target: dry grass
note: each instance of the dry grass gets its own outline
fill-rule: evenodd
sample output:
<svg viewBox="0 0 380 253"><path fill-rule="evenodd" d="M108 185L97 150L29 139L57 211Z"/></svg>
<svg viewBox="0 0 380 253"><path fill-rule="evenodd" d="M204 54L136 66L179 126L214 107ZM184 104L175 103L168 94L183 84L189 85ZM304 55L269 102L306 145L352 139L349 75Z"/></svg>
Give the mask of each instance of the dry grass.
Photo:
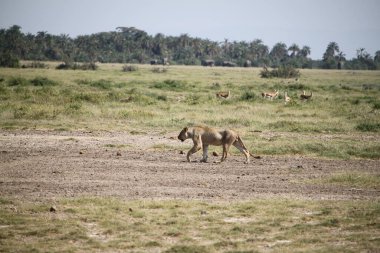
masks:
<svg viewBox="0 0 380 253"><path fill-rule="evenodd" d="M378 220L380 213L380 206L378 202L360 201L309 201L278 199L266 200L257 200L229 203L209 203L198 201L167 200L163 201L122 201L117 199L89 198L59 200L55 204L57 211L52 213L48 204L18 202L14 200L1 199L0 220L0 239L2 252L149 252L314 252L351 252L374 251L380 247L380 236Z"/></svg>

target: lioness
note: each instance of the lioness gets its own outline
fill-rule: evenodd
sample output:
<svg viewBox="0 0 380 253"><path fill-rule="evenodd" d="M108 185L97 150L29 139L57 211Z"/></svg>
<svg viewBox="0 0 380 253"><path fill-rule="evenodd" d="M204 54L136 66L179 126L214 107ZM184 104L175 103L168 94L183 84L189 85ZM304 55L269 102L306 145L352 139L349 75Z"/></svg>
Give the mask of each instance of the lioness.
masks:
<svg viewBox="0 0 380 253"><path fill-rule="evenodd" d="M190 128L186 127L181 131L178 137L182 142L190 138L193 140L194 146L188 151L187 156L187 161L190 162L190 156L198 151L203 147L203 157L200 162L207 162L208 154L208 146L212 145L218 146L223 145L223 154L221 160L222 163L227 157L230 146L233 145L238 149L245 155L246 159L245 163L250 163L250 156L249 152L236 132L232 130L227 129L223 130L216 130L216 129L204 126L196 126Z"/></svg>

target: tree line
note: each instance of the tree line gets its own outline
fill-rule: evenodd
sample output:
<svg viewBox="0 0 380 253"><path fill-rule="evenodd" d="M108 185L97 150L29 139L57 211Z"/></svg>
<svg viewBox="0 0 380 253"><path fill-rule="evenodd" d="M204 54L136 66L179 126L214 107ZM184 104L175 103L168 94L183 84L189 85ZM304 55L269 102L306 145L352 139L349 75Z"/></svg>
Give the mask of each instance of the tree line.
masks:
<svg viewBox="0 0 380 253"><path fill-rule="evenodd" d="M89 35L82 35L72 38L65 34L54 35L41 31L36 34L22 33L20 26L14 25L6 29L0 29L0 66L15 67L19 66L19 60L45 61L47 60L62 61L68 64L75 62L83 62L92 63L96 62L123 63L149 63L153 60L169 59L170 64L199 65L208 60L212 60L217 66L227 62L234 66L274 67L287 66L298 68L354 69L380 69L380 51L377 51L373 58L364 48L358 49L356 58L347 60L336 42L329 43L321 61L313 60L309 57L312 49L308 46L299 46L295 43L289 46L281 42L274 45L271 49L259 39L248 42L244 41L230 41L226 39L222 42L212 41L208 39L194 38L185 33L179 36L166 36L161 33L150 35L144 31L133 27L118 27L115 31L98 33Z"/></svg>

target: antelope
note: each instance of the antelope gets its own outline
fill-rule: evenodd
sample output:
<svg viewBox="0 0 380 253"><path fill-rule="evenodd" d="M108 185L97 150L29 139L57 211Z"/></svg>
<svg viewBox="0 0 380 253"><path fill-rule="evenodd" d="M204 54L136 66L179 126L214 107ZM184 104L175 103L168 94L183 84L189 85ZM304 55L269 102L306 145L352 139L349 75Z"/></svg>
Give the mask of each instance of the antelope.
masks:
<svg viewBox="0 0 380 253"><path fill-rule="evenodd" d="M274 100L272 99L277 97L279 93L278 90L274 90L276 91L273 93L268 93L266 92L262 93L262 97L265 98L269 98L270 100Z"/></svg>
<svg viewBox="0 0 380 253"><path fill-rule="evenodd" d="M222 98L226 99L230 97L230 91L226 92L217 92L216 95L217 98Z"/></svg>
<svg viewBox="0 0 380 253"><path fill-rule="evenodd" d="M310 95L306 95L305 91L302 92L304 93L300 95L300 99L303 100L307 100L311 99L313 94L312 95L312 91Z"/></svg>
<svg viewBox="0 0 380 253"><path fill-rule="evenodd" d="M285 97L284 95L285 103L286 104L291 101L291 99L288 95L286 91L285 93Z"/></svg>

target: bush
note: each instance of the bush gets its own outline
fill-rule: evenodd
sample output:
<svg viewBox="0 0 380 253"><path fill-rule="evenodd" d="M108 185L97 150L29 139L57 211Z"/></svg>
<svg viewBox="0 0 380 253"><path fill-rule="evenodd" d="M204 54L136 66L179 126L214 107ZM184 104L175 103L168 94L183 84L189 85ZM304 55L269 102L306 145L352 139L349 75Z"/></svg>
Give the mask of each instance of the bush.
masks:
<svg viewBox="0 0 380 253"><path fill-rule="evenodd" d="M152 88L162 89L169 90L174 90L178 91L185 90L187 85L186 82L178 80L165 80L162 82L158 82L153 85Z"/></svg>
<svg viewBox="0 0 380 253"><path fill-rule="evenodd" d="M153 73L165 73L169 70L167 68L163 68L158 67L154 68L152 70Z"/></svg>
<svg viewBox="0 0 380 253"><path fill-rule="evenodd" d="M87 63L83 64L73 63L62 63L57 66L56 69L61 70L97 70L98 66L94 63Z"/></svg>
<svg viewBox="0 0 380 253"><path fill-rule="evenodd" d="M49 79L45 77L37 77L33 79L30 82L35 86L47 86L56 85L56 82Z"/></svg>
<svg viewBox="0 0 380 253"><path fill-rule="evenodd" d="M38 61L34 61L34 62L28 64L24 64L20 67L25 68L48 68L48 66L44 63Z"/></svg>
<svg viewBox="0 0 380 253"><path fill-rule="evenodd" d="M101 80L94 81L90 82L90 86L102 89L110 89L112 84L112 82L108 80L101 79Z"/></svg>
<svg viewBox="0 0 380 253"><path fill-rule="evenodd" d="M363 132L376 132L380 131L380 123L375 123L363 122L365 123L361 123L356 126L356 129Z"/></svg>
<svg viewBox="0 0 380 253"><path fill-rule="evenodd" d="M241 99L242 100L247 101L254 100L256 97L255 93L252 91L246 91L242 94Z"/></svg>
<svg viewBox="0 0 380 253"><path fill-rule="evenodd" d="M260 76L263 78L274 78L272 77L279 78L297 78L301 75L300 74L299 70L295 69L294 67L288 66L280 66L279 68L271 70L271 71L266 68L265 68L260 72Z"/></svg>
<svg viewBox="0 0 380 253"><path fill-rule="evenodd" d="M8 81L8 86L24 86L28 84L28 82L25 78L19 77L11 77Z"/></svg>
<svg viewBox="0 0 380 253"><path fill-rule="evenodd" d="M19 66L19 59L11 54L9 53L4 53L0 54L0 67L18 68Z"/></svg>
<svg viewBox="0 0 380 253"><path fill-rule="evenodd" d="M125 72L131 72L138 71L138 67L133 65L126 65L122 67L122 71Z"/></svg>

